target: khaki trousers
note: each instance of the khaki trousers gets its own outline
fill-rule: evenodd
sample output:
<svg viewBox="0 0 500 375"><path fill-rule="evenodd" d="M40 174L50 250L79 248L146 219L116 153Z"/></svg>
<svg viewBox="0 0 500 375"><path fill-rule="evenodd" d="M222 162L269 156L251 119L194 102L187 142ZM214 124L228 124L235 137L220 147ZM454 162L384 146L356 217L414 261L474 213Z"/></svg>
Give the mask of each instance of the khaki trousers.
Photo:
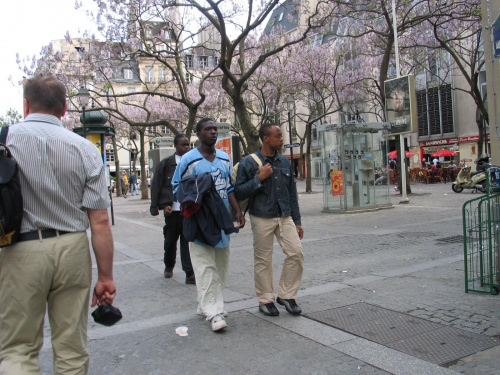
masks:
<svg viewBox="0 0 500 375"><path fill-rule="evenodd" d="M88 240L85 232L77 232L41 240L24 241L0 250L0 375L40 374L38 358L43 342L44 315L47 309L52 336L54 374L87 374L89 362L87 348L87 328L89 301L89 293L91 281L91 263Z"/></svg>
<svg viewBox="0 0 500 375"><path fill-rule="evenodd" d="M256 293L260 304L272 302L275 300L272 259L274 236L276 236L278 242L286 256L283 267L279 284L279 289L278 296L283 299L295 299L301 282L303 271L303 251L296 227L291 217L265 218L250 215L251 225L253 233L254 257L254 276Z"/></svg>
<svg viewBox="0 0 500 375"><path fill-rule="evenodd" d="M224 310L223 293L228 275L229 255L229 246L222 248L216 248L200 245L193 242L189 242L189 248L192 264L196 279L196 284L198 295L198 311L201 311L208 321L218 314L222 314Z"/></svg>

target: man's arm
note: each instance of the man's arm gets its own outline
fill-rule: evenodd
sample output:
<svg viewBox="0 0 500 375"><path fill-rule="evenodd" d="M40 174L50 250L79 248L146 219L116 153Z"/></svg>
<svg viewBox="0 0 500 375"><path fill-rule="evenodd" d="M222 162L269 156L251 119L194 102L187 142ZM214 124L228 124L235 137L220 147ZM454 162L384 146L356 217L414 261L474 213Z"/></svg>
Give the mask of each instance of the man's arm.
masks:
<svg viewBox="0 0 500 375"><path fill-rule="evenodd" d="M243 214L236 198L234 192L232 192L228 194L228 199L231 206L234 209L236 218L238 223L237 228L243 228L245 224L245 218Z"/></svg>
<svg viewBox="0 0 500 375"><path fill-rule="evenodd" d="M105 302L111 305L116 295L116 288L113 279L113 262L114 248L113 239L107 209L87 209L87 213L89 218L91 231L91 241L97 264L98 274L98 278L95 285L91 306L95 306L99 302Z"/></svg>
<svg viewBox="0 0 500 375"><path fill-rule="evenodd" d="M156 167L151 186L151 198L150 211L151 215L156 216L159 214L158 208L160 195L161 190L163 181L163 172L166 161L166 158L160 162L160 164Z"/></svg>

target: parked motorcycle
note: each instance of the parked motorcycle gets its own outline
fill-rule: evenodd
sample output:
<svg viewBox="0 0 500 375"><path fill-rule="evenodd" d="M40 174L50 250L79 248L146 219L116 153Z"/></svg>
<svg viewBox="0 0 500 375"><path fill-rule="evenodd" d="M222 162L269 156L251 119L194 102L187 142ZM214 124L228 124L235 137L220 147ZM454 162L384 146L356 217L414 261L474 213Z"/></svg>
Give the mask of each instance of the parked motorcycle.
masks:
<svg viewBox="0 0 500 375"><path fill-rule="evenodd" d="M476 161L477 166L476 169L478 171L470 173L470 179L467 178L468 170L467 164L463 163L462 167L457 176L455 181L452 185L452 190L456 193L461 193L465 189L473 189L473 192L478 190L482 193L486 193L486 174L485 170L491 166L489 157L483 157Z"/></svg>

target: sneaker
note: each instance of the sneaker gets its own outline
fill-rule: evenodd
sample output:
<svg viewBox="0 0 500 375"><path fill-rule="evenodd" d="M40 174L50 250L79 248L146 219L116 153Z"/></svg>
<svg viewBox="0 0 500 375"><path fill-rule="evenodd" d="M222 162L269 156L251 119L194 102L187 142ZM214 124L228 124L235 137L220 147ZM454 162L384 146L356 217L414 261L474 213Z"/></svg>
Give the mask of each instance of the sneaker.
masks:
<svg viewBox="0 0 500 375"><path fill-rule="evenodd" d="M172 278L173 274L173 268L169 268L165 267L164 273L164 277L167 278Z"/></svg>
<svg viewBox="0 0 500 375"><path fill-rule="evenodd" d="M222 314L218 314L211 319L211 326L213 331L218 331L223 329L227 327L227 323L226 323Z"/></svg>
<svg viewBox="0 0 500 375"><path fill-rule="evenodd" d="M196 279L194 273L192 275L188 276L186 276L185 283L188 284L194 284L195 286L196 282Z"/></svg>
<svg viewBox="0 0 500 375"><path fill-rule="evenodd" d="M269 316L277 316L279 315L279 311L276 307L273 302L269 302L271 303L263 304L259 304L259 311L263 314Z"/></svg>
<svg viewBox="0 0 500 375"><path fill-rule="evenodd" d="M301 308L296 303L295 299L281 299L279 296L277 299L277 303L284 306L289 313L293 315L300 315L302 312Z"/></svg>
<svg viewBox="0 0 500 375"><path fill-rule="evenodd" d="M197 309L197 315L201 316L205 316L205 315L199 306ZM225 317L229 316L228 315L227 311L223 311L223 314L221 314Z"/></svg>

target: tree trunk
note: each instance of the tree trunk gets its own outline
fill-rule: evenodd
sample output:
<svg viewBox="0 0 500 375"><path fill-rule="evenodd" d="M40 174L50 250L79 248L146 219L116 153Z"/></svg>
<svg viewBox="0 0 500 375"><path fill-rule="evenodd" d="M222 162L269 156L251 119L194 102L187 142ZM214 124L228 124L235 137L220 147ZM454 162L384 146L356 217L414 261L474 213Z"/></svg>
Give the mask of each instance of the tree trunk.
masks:
<svg viewBox="0 0 500 375"><path fill-rule="evenodd" d="M260 144L257 128L256 130L255 126L251 122L244 100L241 98L232 98L235 111L236 118L239 123L247 144L248 152L250 153L254 152L259 148Z"/></svg>
<svg viewBox="0 0 500 375"><path fill-rule="evenodd" d="M305 154L306 170L305 169L306 176L306 193L311 193L312 191L312 178L311 155L311 139L312 125L313 124L309 123L306 126L306 150Z"/></svg>
<svg viewBox="0 0 500 375"><path fill-rule="evenodd" d="M140 156L141 179L141 187L140 185L141 193L141 199L149 199L149 193L147 183L146 167L146 163L145 161L146 157L144 148L145 134L145 128L140 131L139 130L140 138L140 149L141 147Z"/></svg>

